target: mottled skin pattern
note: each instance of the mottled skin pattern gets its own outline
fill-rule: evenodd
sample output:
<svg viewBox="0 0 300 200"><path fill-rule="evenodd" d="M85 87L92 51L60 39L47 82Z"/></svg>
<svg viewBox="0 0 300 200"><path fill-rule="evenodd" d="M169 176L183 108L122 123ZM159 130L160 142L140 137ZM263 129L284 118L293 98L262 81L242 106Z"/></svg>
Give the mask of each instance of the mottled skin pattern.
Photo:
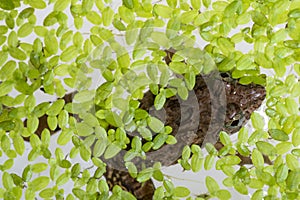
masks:
<svg viewBox="0 0 300 200"><path fill-rule="evenodd" d="M108 183L110 190L115 186L113 185L120 185L122 189L131 193L139 199L148 200L152 200L155 188L153 183L151 179L143 183L140 183L135 180L137 179L132 178L130 174L128 172L124 171L117 170L107 166L107 170L105 174L105 177Z"/></svg>
<svg viewBox="0 0 300 200"><path fill-rule="evenodd" d="M196 78L196 84L194 88L194 92L198 101L199 109L196 113L193 105L179 103L177 97L172 97L166 101L164 108L166 117L162 115L159 111L150 113L164 121L166 125L173 127L173 135L177 136L177 144L173 145L167 145L161 148L160 153L151 152L147 157L147 162L143 162L144 166L151 166L156 161L160 161L165 167L177 163L177 159L179 159L184 146L195 144L201 145L205 142L214 142L218 141L218 133L222 130L232 134L238 131L249 119L252 112L259 108L266 95L265 88L259 85L252 84L248 85L240 85L237 80L232 79L228 74L221 74L221 78L212 74L203 76L198 75ZM116 184L121 185L134 194L137 199L152 199L150 193L154 194L154 187L152 181L148 180L144 185L138 182L125 171L121 170L113 170L110 166L123 166L122 158L124 154L121 153L113 159L106 162L108 164L106 178L111 187ZM155 96L151 92L147 92L141 102L140 107L148 111L153 105ZM139 167L142 161L137 159L133 161ZM115 181L117 176L124 176L126 179ZM191 131L195 129L195 125L199 125L196 129L196 133ZM213 83L209 83L209 79L215 79ZM179 134L180 130L184 131L184 134ZM218 114L224 112L224 116ZM222 105L221 101L226 103ZM132 183L128 186L128 182ZM209 85L210 89L206 86Z"/></svg>

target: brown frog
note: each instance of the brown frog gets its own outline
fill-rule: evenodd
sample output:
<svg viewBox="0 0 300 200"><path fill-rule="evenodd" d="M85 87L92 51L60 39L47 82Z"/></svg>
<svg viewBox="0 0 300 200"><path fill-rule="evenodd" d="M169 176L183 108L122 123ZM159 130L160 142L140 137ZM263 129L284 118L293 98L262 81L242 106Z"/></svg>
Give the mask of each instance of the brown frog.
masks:
<svg viewBox="0 0 300 200"><path fill-rule="evenodd" d="M150 166L159 161L164 166L176 164L181 155L182 150L185 145L199 144L200 146L207 142L217 143L219 137L218 135L220 131L225 131L230 134L237 132L250 118L251 113L260 107L266 95L265 87L254 84L244 85L240 84L236 79L231 78L230 73L220 73L215 71L206 75L197 75L194 89L190 93L188 100L184 102L175 96L168 99L163 108L165 112L163 117L158 111L156 117L164 121L166 125L171 126L173 130L172 134L176 137L177 141L176 145L167 145L162 147L159 152L150 152L147 156L147 163L137 159L133 161L138 167L143 162L143 166ZM144 183L140 183L130 176L126 171L113 169L111 166L120 166L124 165L122 158L125 154L121 153L113 159L107 161L107 171L105 175L111 189L115 185L119 185L136 196L137 199L152 199L155 188L151 179ZM154 103L155 96L148 90L141 101L140 108L149 111ZM171 60L174 52L167 52L165 60L168 65ZM126 177L126 179L115 178L121 176Z"/></svg>

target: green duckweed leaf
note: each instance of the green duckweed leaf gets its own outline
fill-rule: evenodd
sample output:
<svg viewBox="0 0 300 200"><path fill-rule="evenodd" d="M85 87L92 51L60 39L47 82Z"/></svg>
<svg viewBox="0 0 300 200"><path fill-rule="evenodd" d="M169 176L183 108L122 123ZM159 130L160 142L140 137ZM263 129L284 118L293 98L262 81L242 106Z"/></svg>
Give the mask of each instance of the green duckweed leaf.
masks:
<svg viewBox="0 0 300 200"><path fill-rule="evenodd" d="M256 145L259 151L265 155L267 155L272 156L276 154L276 152L277 152L275 147L271 144L267 142L262 141L258 141L257 143L256 141Z"/></svg>
<svg viewBox="0 0 300 200"><path fill-rule="evenodd" d="M25 150L25 144L23 138L19 135L18 135L14 137L13 140L13 144L16 151L19 155L23 155L23 154Z"/></svg>
<svg viewBox="0 0 300 200"><path fill-rule="evenodd" d="M285 164L281 164L276 171L275 176L277 182L281 182L285 181L288 176L288 168Z"/></svg>
<svg viewBox="0 0 300 200"><path fill-rule="evenodd" d="M150 141L152 140L152 135L151 131L147 128L143 127L139 127L141 128L138 128L138 130L141 135L145 140Z"/></svg>
<svg viewBox="0 0 300 200"><path fill-rule="evenodd" d="M125 31L126 29L126 27L123 22L122 24L122 21L117 19L114 19L113 22L114 27L120 31Z"/></svg>
<svg viewBox="0 0 300 200"><path fill-rule="evenodd" d="M296 147L300 145L300 128L295 128L297 129L294 129L292 137L292 144Z"/></svg>
<svg viewBox="0 0 300 200"><path fill-rule="evenodd" d="M288 142L280 142L282 143L278 143L275 148L276 148L277 154L283 155L284 154L288 152L292 149L293 146L292 143Z"/></svg>
<svg viewBox="0 0 300 200"><path fill-rule="evenodd" d="M264 120L262 116L256 112L253 112L251 116L251 118L252 124L255 129L259 129L259 130L263 129L264 125Z"/></svg>
<svg viewBox="0 0 300 200"><path fill-rule="evenodd" d="M76 57L78 50L76 46L73 45L69 47L64 50L60 56L60 59L65 62L66 62L70 61Z"/></svg>
<svg viewBox="0 0 300 200"><path fill-rule="evenodd" d="M109 26L111 25L113 20L114 12L111 7L108 7L104 9L102 13L103 21L103 25L105 26Z"/></svg>
<svg viewBox="0 0 300 200"><path fill-rule="evenodd" d="M64 173L60 175L56 180L56 185L59 186L66 184L69 180L70 178L70 174L68 173Z"/></svg>
<svg viewBox="0 0 300 200"><path fill-rule="evenodd" d="M60 100L55 101L46 112L47 115L51 116L55 116L59 114L63 108L65 104L65 101L62 99L58 99Z"/></svg>
<svg viewBox="0 0 300 200"><path fill-rule="evenodd" d="M68 7L71 2L71 0L57 0L54 5L54 6L53 10L56 11L63 11Z"/></svg>
<svg viewBox="0 0 300 200"><path fill-rule="evenodd" d="M180 186L179 186L175 188L174 189L174 196L177 197L186 197L190 195L190 190L188 188Z"/></svg>
<svg viewBox="0 0 300 200"><path fill-rule="evenodd" d="M33 7L33 8L40 9L44 9L48 6L47 5L43 0L31 0L30 2L29 0L29 5Z"/></svg>
<svg viewBox="0 0 300 200"><path fill-rule="evenodd" d="M4 172L2 176L2 183L5 189L9 190L10 189L14 186L13 178L12 177L9 173L5 172Z"/></svg>
<svg viewBox="0 0 300 200"><path fill-rule="evenodd" d="M51 32L49 32L44 39L45 47L45 48L50 55L53 55L57 53L58 49L58 43L57 39L53 33Z"/></svg>
<svg viewBox="0 0 300 200"><path fill-rule="evenodd" d="M287 40L283 42L284 46L285 46L292 49L298 49L300 46L300 41L298 40Z"/></svg>
<svg viewBox="0 0 300 200"><path fill-rule="evenodd" d="M3 35L1 34L6 34L8 31L8 27L7 27L3 25L1 25L0 28L0 34Z"/></svg>
<svg viewBox="0 0 300 200"><path fill-rule="evenodd" d="M186 100L188 99L188 90L185 86L181 86L177 88L177 92L181 99Z"/></svg>
<svg viewBox="0 0 300 200"><path fill-rule="evenodd" d="M0 2L0 8L4 9L5 10L13 10L15 7L14 1L12 0L4 0L6 1L2 0Z"/></svg>
<svg viewBox="0 0 300 200"><path fill-rule="evenodd" d="M79 136L87 136L91 135L94 131L93 127L91 127L87 124L83 122L82 123L78 123L76 127L77 131Z"/></svg>
<svg viewBox="0 0 300 200"><path fill-rule="evenodd" d="M216 197L218 197L218 198L223 200L227 200L231 199L231 194L228 190L222 189L218 190L216 193Z"/></svg>
<svg viewBox="0 0 300 200"><path fill-rule="evenodd" d="M93 156L98 157L100 157L104 152L107 146L107 142L104 140L97 140L97 141L94 146L93 151Z"/></svg>
<svg viewBox="0 0 300 200"><path fill-rule="evenodd" d="M10 29L14 29L15 25L15 21L11 14L8 14L6 17L5 22L8 28Z"/></svg>
<svg viewBox="0 0 300 200"><path fill-rule="evenodd" d="M248 190L247 186L243 183L239 181L235 182L234 183L234 188L240 193L244 195L248 194Z"/></svg>
<svg viewBox="0 0 300 200"><path fill-rule="evenodd" d="M107 122L115 127L121 127L122 125L122 120L120 116L114 112L107 112L105 116L105 119Z"/></svg>
<svg viewBox="0 0 300 200"><path fill-rule="evenodd" d="M133 9L134 7L134 5L133 0L122 0L124 6L128 8L129 9Z"/></svg>
<svg viewBox="0 0 300 200"><path fill-rule="evenodd" d="M88 12L87 16L86 16L89 21L93 24L96 25L100 25L102 23L102 19L98 13L94 11L89 11L91 12ZM107 21L104 21L105 19L103 15L103 23Z"/></svg>
<svg viewBox="0 0 300 200"><path fill-rule="evenodd" d="M192 7L196 10L199 10L201 6L201 0L190 0L191 2Z"/></svg>
<svg viewBox="0 0 300 200"><path fill-rule="evenodd" d="M75 196L79 199L84 199L86 192L83 190L79 188L73 188L72 191Z"/></svg>
<svg viewBox="0 0 300 200"><path fill-rule="evenodd" d="M286 157L286 161L288 168L292 170L293 171L299 170L300 166L299 160L294 156L290 154L287 154Z"/></svg>
<svg viewBox="0 0 300 200"><path fill-rule="evenodd" d="M286 182L287 188L292 191L297 189L299 187L300 177L300 172L299 170L297 171L291 171L288 176Z"/></svg>
<svg viewBox="0 0 300 200"><path fill-rule="evenodd" d="M91 150L86 147L87 146L82 145L81 147L80 145L79 151L80 149L80 154L81 158L85 161L88 161L91 157Z"/></svg>
<svg viewBox="0 0 300 200"><path fill-rule="evenodd" d="M214 155L209 155L205 157L204 165L204 169L207 170L211 169L213 166L214 161L215 157Z"/></svg>
<svg viewBox="0 0 300 200"><path fill-rule="evenodd" d="M57 127L58 121L56 116L48 116L47 118L47 122L50 130L54 131Z"/></svg>
<svg viewBox="0 0 300 200"><path fill-rule="evenodd" d="M265 26L268 22L268 20L265 15L264 15L260 12L255 10L254 12L253 10L251 17L252 15L252 18L253 22L261 26Z"/></svg>
<svg viewBox="0 0 300 200"><path fill-rule="evenodd" d="M61 50L65 50L67 46L69 43L70 42L71 42L73 35L73 31L71 30L69 31L68 31L63 34L59 43L59 46Z"/></svg>
<svg viewBox="0 0 300 200"><path fill-rule="evenodd" d="M145 182L151 178L153 174L153 169L151 168L147 168L145 169L144 169L138 173L137 178L136 178L138 182L142 182L141 183Z"/></svg>
<svg viewBox="0 0 300 200"><path fill-rule="evenodd" d="M125 164L128 170L128 171L133 178L136 178L138 173L136 166L131 162L128 162Z"/></svg>
<svg viewBox="0 0 300 200"><path fill-rule="evenodd" d="M109 159L114 157L116 155L121 151L121 148L119 147L120 146L114 143L112 143L108 145L105 151L104 156L105 159Z"/></svg>
<svg viewBox="0 0 300 200"><path fill-rule="evenodd" d="M39 195L40 197L45 198L50 198L54 196L55 194L55 190L51 188L47 188L43 190L39 193Z"/></svg>
<svg viewBox="0 0 300 200"><path fill-rule="evenodd" d="M159 149L166 141L168 137L169 136L163 133L161 133L157 135L153 140L153 144L152 149L155 150Z"/></svg>
<svg viewBox="0 0 300 200"><path fill-rule="evenodd" d="M195 80L196 82L195 77L195 73L192 71L185 73L184 78L185 76L185 82L188 90L192 90L193 89L195 85Z"/></svg>
<svg viewBox="0 0 300 200"><path fill-rule="evenodd" d="M219 186L218 184L212 177L208 176L207 176L205 180L206 184L206 186L208 190L210 193L211 194L213 194L219 190Z"/></svg>
<svg viewBox="0 0 300 200"><path fill-rule="evenodd" d="M176 144L177 143L177 139L172 135L168 135L167 140L166 138L166 143L169 144Z"/></svg>
<svg viewBox="0 0 300 200"><path fill-rule="evenodd" d="M120 6L118 10L121 18L124 22L128 24L133 23L135 19L135 15L134 15L133 11L124 6ZM129 27L128 25L127 29Z"/></svg>
<svg viewBox="0 0 300 200"><path fill-rule="evenodd" d="M151 130L155 132L156 133L158 133L163 130L164 125L158 118L154 117L150 117L147 119L147 123Z"/></svg>
<svg viewBox="0 0 300 200"><path fill-rule="evenodd" d="M251 198L251 200L254 200L263 199L263 190L261 189L257 189L259 190L256 190L253 194Z"/></svg>
<svg viewBox="0 0 300 200"><path fill-rule="evenodd" d="M13 89L14 83L11 81L7 81L0 83L0 95L1 97L6 95Z"/></svg>
<svg viewBox="0 0 300 200"><path fill-rule="evenodd" d="M157 83L158 79L158 71L157 66L153 64L149 64L148 66L147 64L147 73L150 79L155 83Z"/></svg>
<svg viewBox="0 0 300 200"><path fill-rule="evenodd" d="M77 103L82 103L87 101L91 101L93 99L95 95L95 91L86 90L82 90L84 91L81 91L76 94L75 95L73 100Z"/></svg>
<svg viewBox="0 0 300 200"><path fill-rule="evenodd" d="M63 146L64 145L65 145L72 139L73 133L71 130L65 129L60 133L60 134L57 139L57 142L58 144Z"/></svg>
<svg viewBox="0 0 300 200"><path fill-rule="evenodd" d="M278 129L270 129L269 132L272 138L279 141L285 141L289 140L289 136L283 131Z"/></svg>
<svg viewBox="0 0 300 200"><path fill-rule="evenodd" d="M251 157L252 159L252 161L255 167L260 168L262 168L264 165L264 160L263 156L259 150L255 149L254 149Z"/></svg>
<svg viewBox="0 0 300 200"><path fill-rule="evenodd" d="M170 18L172 13L173 9L167 6L159 4L155 4L153 8L154 13L164 18Z"/></svg>
<svg viewBox="0 0 300 200"><path fill-rule="evenodd" d="M298 8L292 10L288 13L288 17L293 18L300 18L300 9Z"/></svg>
<svg viewBox="0 0 300 200"><path fill-rule="evenodd" d="M37 178L28 183L29 188L31 188L31 190L35 191L39 191L43 189L49 184L50 180L50 178L45 176L41 176Z"/></svg>
<svg viewBox="0 0 300 200"><path fill-rule="evenodd" d="M39 173L46 170L48 168L48 164L46 163L41 163L43 162L39 163L33 164L31 168L33 173Z"/></svg>
<svg viewBox="0 0 300 200"><path fill-rule="evenodd" d="M27 120L27 127L29 132L33 133L37 130L39 123L39 119L37 117L33 116L29 116Z"/></svg>
<svg viewBox="0 0 300 200"><path fill-rule="evenodd" d="M285 102L287 110L289 114L294 115L294 114L297 115L299 111L298 107L299 107L295 100L292 98L286 98Z"/></svg>
<svg viewBox="0 0 300 200"><path fill-rule="evenodd" d="M207 8L210 6L211 2L211 0L202 0L204 6Z"/></svg>
<svg viewBox="0 0 300 200"><path fill-rule="evenodd" d="M204 161L204 159L202 158L203 157L196 154L193 154L192 158L191 159L191 163L192 171L195 172L199 172L201 169L203 165Z"/></svg>
<svg viewBox="0 0 300 200"><path fill-rule="evenodd" d="M72 178L76 177L80 174L81 168L80 164L78 163L77 163L73 165L71 169L71 176Z"/></svg>
<svg viewBox="0 0 300 200"><path fill-rule="evenodd" d="M18 48L14 47L10 48L9 47L9 52L12 57L18 60L26 60L27 56L25 53L25 52Z"/></svg>
<svg viewBox="0 0 300 200"><path fill-rule="evenodd" d="M23 170L22 175L22 179L27 182L31 179L32 175L31 165L27 165Z"/></svg>
<svg viewBox="0 0 300 200"><path fill-rule="evenodd" d="M155 98L154 103L155 109L158 110L162 109L166 101L166 97L164 93L159 93Z"/></svg>
<svg viewBox="0 0 300 200"><path fill-rule="evenodd" d="M22 37L20 38L26 37L32 33L33 31L34 26L30 23L26 23L22 25L18 30L18 37Z"/></svg>

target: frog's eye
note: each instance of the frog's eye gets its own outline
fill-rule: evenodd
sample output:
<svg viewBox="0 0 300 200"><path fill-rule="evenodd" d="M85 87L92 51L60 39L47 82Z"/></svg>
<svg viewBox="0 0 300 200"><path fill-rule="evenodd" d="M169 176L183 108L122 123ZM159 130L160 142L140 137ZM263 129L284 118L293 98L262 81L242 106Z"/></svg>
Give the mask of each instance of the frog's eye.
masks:
<svg viewBox="0 0 300 200"><path fill-rule="evenodd" d="M235 119L237 120L232 121L230 125L230 126L234 127L239 126L240 119L239 121L239 119Z"/></svg>
<svg viewBox="0 0 300 200"><path fill-rule="evenodd" d="M239 124L239 120L232 120L228 122L225 124L225 127L230 128L235 127Z"/></svg>
<svg viewBox="0 0 300 200"><path fill-rule="evenodd" d="M223 73L220 73L220 75L222 78L226 78L230 77L229 73L225 72L221 72Z"/></svg>
<svg viewBox="0 0 300 200"><path fill-rule="evenodd" d="M239 113L233 116L235 117L231 118L233 119L231 120L227 123L226 124L225 126L231 128L233 128L241 126L245 119L243 114L242 113L241 111L240 113Z"/></svg>

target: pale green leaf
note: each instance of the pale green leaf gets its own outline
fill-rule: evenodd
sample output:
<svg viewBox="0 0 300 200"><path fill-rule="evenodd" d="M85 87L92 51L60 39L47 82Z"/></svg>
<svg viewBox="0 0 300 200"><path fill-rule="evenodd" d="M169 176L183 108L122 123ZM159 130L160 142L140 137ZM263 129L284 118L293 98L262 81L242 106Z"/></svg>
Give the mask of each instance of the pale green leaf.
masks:
<svg viewBox="0 0 300 200"><path fill-rule="evenodd" d="M175 188L174 189L174 196L177 197L186 197L190 195L190 192L188 188L180 186L179 186Z"/></svg>
<svg viewBox="0 0 300 200"><path fill-rule="evenodd" d="M252 124L255 129L263 129L264 125L264 120L262 116L256 112L253 112L251 116L251 118Z"/></svg>
<svg viewBox="0 0 300 200"><path fill-rule="evenodd" d="M155 109L158 110L162 109L166 101L166 97L165 97L164 93L159 93L155 98L154 103Z"/></svg>
<svg viewBox="0 0 300 200"><path fill-rule="evenodd" d="M72 139L73 133L71 130L65 129L59 134L59 135L57 139L57 144L62 145L62 146L65 145Z"/></svg>
<svg viewBox="0 0 300 200"><path fill-rule="evenodd" d="M106 150L104 154L104 158L107 159L113 158L114 156L118 154L121 150L121 148L117 145L113 143L108 145Z"/></svg>
<svg viewBox="0 0 300 200"><path fill-rule="evenodd" d="M164 126L164 125L158 118L154 117L149 117L147 120L148 125L152 131L153 130L156 134L157 133L161 132Z"/></svg>
<svg viewBox="0 0 300 200"><path fill-rule="evenodd" d="M299 170L300 166L300 163L298 159L294 156L290 154L287 154L286 157L286 161L287 165L289 168L290 169L293 171Z"/></svg>
<svg viewBox="0 0 300 200"><path fill-rule="evenodd" d="M213 194L219 190L219 186L218 184L212 177L208 176L207 176L205 180L206 186L208 190L211 194Z"/></svg>
<svg viewBox="0 0 300 200"><path fill-rule="evenodd" d="M260 152L264 154L265 155L274 156L276 153L277 152L275 147L271 144L267 142L262 141L258 141L257 143L256 141L256 146Z"/></svg>
<svg viewBox="0 0 300 200"><path fill-rule="evenodd" d="M39 191L43 189L49 184L50 180L50 178L46 176L41 176L28 183L29 188L34 191Z"/></svg>
<svg viewBox="0 0 300 200"><path fill-rule="evenodd" d="M255 149L254 149L251 157L252 159L252 161L255 167L260 168L262 168L264 165L264 160L263 156L259 150Z"/></svg>

